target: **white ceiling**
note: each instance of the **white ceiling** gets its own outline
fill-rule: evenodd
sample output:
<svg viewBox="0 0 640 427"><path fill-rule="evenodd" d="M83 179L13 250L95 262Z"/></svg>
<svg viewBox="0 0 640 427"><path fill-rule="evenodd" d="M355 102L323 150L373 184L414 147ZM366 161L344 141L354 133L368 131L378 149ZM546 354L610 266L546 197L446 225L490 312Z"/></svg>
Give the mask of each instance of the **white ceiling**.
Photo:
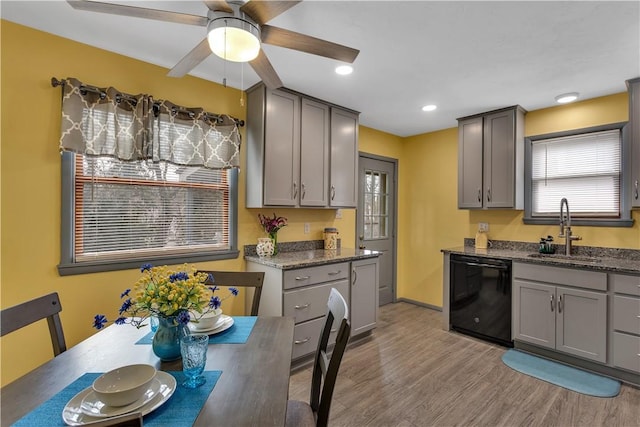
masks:
<svg viewBox="0 0 640 427"><path fill-rule="evenodd" d="M640 1L582 1L497 1L442 2L428 1L310 1L306 0L272 20L269 24L360 49L351 76L338 76L334 72L337 61L269 45L262 46L286 87L361 112L360 124L401 136L408 136L456 126L456 118L516 104L530 111L551 106L557 94L576 91L585 99L626 91L625 80L640 76ZM74 10L64 1L4 1L0 1L0 15L5 19L170 69L205 36L206 28L193 26ZM194 76L220 83L225 75L229 86L246 89L259 80L250 66L223 61L212 55L191 72ZM115 3L182 12L205 16L208 8L200 1L119 1ZM438 109L428 113L420 110L424 104L437 104Z"/></svg>

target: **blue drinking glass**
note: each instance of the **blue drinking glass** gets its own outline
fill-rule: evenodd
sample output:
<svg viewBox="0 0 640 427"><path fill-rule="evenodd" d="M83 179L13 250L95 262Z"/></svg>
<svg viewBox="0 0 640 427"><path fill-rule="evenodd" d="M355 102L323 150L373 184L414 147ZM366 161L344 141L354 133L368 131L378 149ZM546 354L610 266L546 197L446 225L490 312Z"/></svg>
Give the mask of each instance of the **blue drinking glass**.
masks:
<svg viewBox="0 0 640 427"><path fill-rule="evenodd" d="M187 388L194 389L204 384L206 380L201 374L205 369L207 352L209 341L209 336L205 334L193 334L182 337L180 343L183 368L183 372L186 378L182 385Z"/></svg>

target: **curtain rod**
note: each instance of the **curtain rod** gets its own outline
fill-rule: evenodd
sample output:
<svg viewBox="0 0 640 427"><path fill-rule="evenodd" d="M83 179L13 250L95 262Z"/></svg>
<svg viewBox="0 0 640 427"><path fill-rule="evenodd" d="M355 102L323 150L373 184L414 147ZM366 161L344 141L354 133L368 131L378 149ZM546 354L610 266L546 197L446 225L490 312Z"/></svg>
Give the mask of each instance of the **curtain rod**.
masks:
<svg viewBox="0 0 640 427"><path fill-rule="evenodd" d="M81 91L89 92L97 94L103 99L106 97L106 94L98 88L94 86L84 85L84 83L81 87ZM51 77L51 83L52 87L63 86L66 84L66 80L64 79L59 80L55 77ZM223 115L204 112L208 118L214 118L218 121L221 121L221 116ZM245 123L244 120L239 119L229 116L239 127L243 127ZM137 102L136 99L131 97L124 94L120 94L123 98L134 103ZM178 112L190 113L188 109L184 108L178 108L177 111ZM154 103L154 108L160 105L159 103ZM176 113L176 109L172 112Z"/></svg>

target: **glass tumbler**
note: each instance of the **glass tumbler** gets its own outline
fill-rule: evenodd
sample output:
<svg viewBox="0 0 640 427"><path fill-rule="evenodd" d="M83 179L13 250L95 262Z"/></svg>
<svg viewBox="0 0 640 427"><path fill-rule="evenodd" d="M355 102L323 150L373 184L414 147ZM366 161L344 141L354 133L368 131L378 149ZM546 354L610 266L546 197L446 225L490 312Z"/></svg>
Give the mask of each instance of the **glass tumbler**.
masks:
<svg viewBox="0 0 640 427"><path fill-rule="evenodd" d="M187 388L196 388L204 384L206 380L201 374L204 370L206 363L206 358L209 341L209 336L205 334L192 334L183 337L180 342L183 368L183 372L186 378L182 385Z"/></svg>

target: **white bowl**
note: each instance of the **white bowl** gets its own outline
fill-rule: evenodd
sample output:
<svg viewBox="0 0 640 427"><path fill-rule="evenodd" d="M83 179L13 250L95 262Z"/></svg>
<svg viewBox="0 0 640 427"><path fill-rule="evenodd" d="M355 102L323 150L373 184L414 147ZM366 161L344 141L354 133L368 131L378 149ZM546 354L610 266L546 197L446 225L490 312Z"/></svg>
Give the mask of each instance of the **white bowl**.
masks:
<svg viewBox="0 0 640 427"><path fill-rule="evenodd" d="M93 382L92 386L93 390L100 400L109 406L115 407L128 405L139 399L148 388L156 374L156 370L153 366L145 364L138 364L124 366L110 371L101 375Z"/></svg>
<svg viewBox="0 0 640 427"><path fill-rule="evenodd" d="M219 318L222 313L222 309L218 308L218 309L208 312L203 315L199 319L192 321L193 329L198 330L208 330L213 328L218 321Z"/></svg>

